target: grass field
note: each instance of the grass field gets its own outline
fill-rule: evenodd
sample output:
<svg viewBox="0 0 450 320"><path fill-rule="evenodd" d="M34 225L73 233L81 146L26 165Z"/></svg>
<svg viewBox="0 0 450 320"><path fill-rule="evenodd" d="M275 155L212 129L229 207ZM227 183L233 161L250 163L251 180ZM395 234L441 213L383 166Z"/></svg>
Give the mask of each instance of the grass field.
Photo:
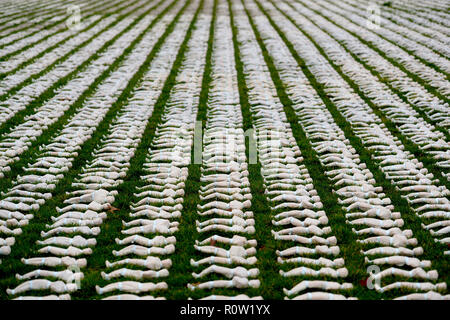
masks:
<svg viewBox="0 0 450 320"><path fill-rule="evenodd" d="M0 215L0 299L199 299L203 298L308 299L449 299L450 273L450 7L448 1L370 0L161 0L44 0L18 1L0 0Z"/></svg>

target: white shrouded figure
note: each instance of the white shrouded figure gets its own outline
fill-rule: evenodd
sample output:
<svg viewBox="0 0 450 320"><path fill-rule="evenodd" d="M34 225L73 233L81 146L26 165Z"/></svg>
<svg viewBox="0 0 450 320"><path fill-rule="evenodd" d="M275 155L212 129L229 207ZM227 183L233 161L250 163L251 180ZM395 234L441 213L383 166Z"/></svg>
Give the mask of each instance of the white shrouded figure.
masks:
<svg viewBox="0 0 450 320"><path fill-rule="evenodd" d="M197 209L202 210L200 211L205 211L209 209L215 208L225 210L239 209L241 210L245 208L247 208L247 209L251 207L251 203L250 200L245 200L247 201L242 202L235 200L232 201L228 203L219 201L212 201L207 203L203 205L197 205Z"/></svg>
<svg viewBox="0 0 450 320"><path fill-rule="evenodd" d="M277 240L291 241L303 244L313 244L326 245L333 246L337 244L337 237L333 236L326 238L320 237L318 236L306 237L295 235L276 235L274 238Z"/></svg>
<svg viewBox="0 0 450 320"><path fill-rule="evenodd" d="M241 257L246 258L244 257L255 255L257 250L253 247L246 249L242 246L234 246L236 245L231 246L229 250L224 249L219 247L211 246L200 246L194 245L194 248L199 251L203 253L216 255L216 256L220 257L224 257L228 258L233 257Z"/></svg>
<svg viewBox="0 0 450 320"><path fill-rule="evenodd" d="M389 255L396 256L394 255L409 256L419 256L423 254L423 248L421 247L417 247L413 249L409 249L401 247L397 248L391 247L378 247L376 248L370 249L366 251L361 250L362 252L365 256L372 255Z"/></svg>
<svg viewBox="0 0 450 320"><path fill-rule="evenodd" d="M23 283L18 286L14 289L8 289L6 290L9 295L15 295L20 294L24 292L36 290L49 290L52 292L58 293L73 292L77 289L77 285L72 283L67 284L62 281L57 281L53 282L48 280L40 279L32 280Z"/></svg>
<svg viewBox="0 0 450 320"><path fill-rule="evenodd" d="M142 212L152 212L156 214L158 213L165 212L173 212L180 211L184 208L181 204L177 204L173 206L164 205L160 206L146 205L142 205L138 207L132 207L131 210L136 213L135 214L131 214L132 218L134 216L138 216L139 214L137 213Z"/></svg>
<svg viewBox="0 0 450 320"><path fill-rule="evenodd" d="M103 300L167 300L163 297L143 296L139 296L131 294L123 294L119 295L116 295L107 297L102 299Z"/></svg>
<svg viewBox="0 0 450 320"><path fill-rule="evenodd" d="M450 300L450 295L442 295L438 293L433 291L428 291L430 292L422 293L415 293L404 296L394 298L394 300Z"/></svg>
<svg viewBox="0 0 450 320"><path fill-rule="evenodd" d="M417 244L417 240L415 238L411 239L409 239L402 234L396 234L391 237L390 236L386 236L370 237L363 240L359 240L359 238L357 241L364 244L373 244L388 245L396 247L405 247L409 245L413 245Z"/></svg>
<svg viewBox="0 0 450 320"><path fill-rule="evenodd" d="M206 239L205 239L200 242L197 239L195 244L200 245L204 245L209 244L213 241L220 243L235 245L242 246L247 246L256 247L257 243L257 241L252 239L248 239L242 236L236 235L230 238L225 237L216 235L211 236Z"/></svg>
<svg viewBox="0 0 450 320"><path fill-rule="evenodd" d="M352 228L352 230L355 234L359 235L370 234L376 236L392 236L396 234L402 234L409 238L413 235L411 230L401 230L400 228L396 227L386 229L375 227L369 227L371 228L366 228L358 230Z"/></svg>
<svg viewBox="0 0 450 320"><path fill-rule="evenodd" d="M233 278L234 276L250 278L253 278L259 275L259 270L256 268L248 269L239 266L234 268L230 268L214 265L212 265L204 269L199 273L192 273L193 278L200 278L212 273L215 273L223 275L227 277L228 278Z"/></svg>
<svg viewBox="0 0 450 320"><path fill-rule="evenodd" d="M209 225L205 227L201 228L197 227L197 231L200 233L204 232L217 231L227 232L236 233L241 233L254 234L256 231L254 227L250 226L244 227L237 225L228 226L219 224L212 224L214 225Z"/></svg>
<svg viewBox="0 0 450 320"><path fill-rule="evenodd" d="M62 233L72 234L75 233L81 233L85 235L91 235L96 236L100 233L100 229L99 227L95 227L91 228L86 226L81 226L79 227L58 227L54 229L52 229L47 232L41 231L41 237L45 238Z"/></svg>
<svg viewBox="0 0 450 320"><path fill-rule="evenodd" d="M323 224L321 225L325 225L328 223L328 219L325 215L319 218L320 219L307 218L302 221L294 217L284 218L280 220L272 220L272 224L276 226L291 225L298 227L298 226L302 227L306 227L314 225L317 226Z"/></svg>
<svg viewBox="0 0 450 320"><path fill-rule="evenodd" d="M39 296L20 296L12 300L71 300L71 298L69 294L63 294L63 295L56 296L58 295Z"/></svg>
<svg viewBox="0 0 450 320"><path fill-rule="evenodd" d="M144 246L136 245L130 245L122 249L117 251L115 250L112 252L114 256L123 256L132 254L140 256L147 256L153 254L163 255L168 254L175 252L175 247L173 244L169 244L163 248L159 247L151 247L149 248Z"/></svg>
<svg viewBox="0 0 450 320"><path fill-rule="evenodd" d="M156 205L159 204L171 205L180 204L184 201L181 197L177 198L167 197L163 198L153 197L146 197L136 202L138 203L132 203L132 205L138 207L138 206L154 204Z"/></svg>
<svg viewBox="0 0 450 320"><path fill-rule="evenodd" d="M30 222L26 219L22 220L18 220L13 218L14 219L0 220L0 225L11 227L20 227L27 226L29 223Z"/></svg>
<svg viewBox="0 0 450 320"><path fill-rule="evenodd" d="M450 233L450 226L446 226L448 227L445 227L437 231L430 230L430 233L433 235L446 235Z"/></svg>
<svg viewBox="0 0 450 320"><path fill-rule="evenodd" d="M322 246L316 246L314 249L306 247L295 246L281 251L277 250L276 249L276 254L281 257L296 255L315 254L325 254L337 256L339 254L340 250L338 246L334 246L330 247L324 245Z"/></svg>
<svg viewBox="0 0 450 320"><path fill-rule="evenodd" d="M149 209L141 210L135 213L130 213L130 217L136 218L140 217L144 217L154 219L159 219L157 218L166 219L178 218L181 216L181 212L178 210L174 210L170 212L166 211L161 208L157 211Z"/></svg>
<svg viewBox="0 0 450 320"><path fill-rule="evenodd" d="M351 213L345 214L346 218L356 218L373 217L377 217L383 219L399 219L402 215L398 212L393 212L383 207L378 207L362 212Z"/></svg>
<svg viewBox="0 0 450 320"><path fill-rule="evenodd" d="M164 290L168 288L167 283L163 282L155 283L148 282L144 283L133 281L125 281L119 282L109 284L104 287L96 286L96 291L99 295L114 291L118 291L138 294L139 293L160 290Z"/></svg>
<svg viewBox="0 0 450 320"><path fill-rule="evenodd" d="M56 217L51 217L52 221L56 222L57 221L65 219L75 219L90 220L94 219L99 218L103 220L107 217L106 213L103 212L99 213L96 212L91 210L88 210L84 212L74 211L69 211L63 214Z"/></svg>
<svg viewBox="0 0 450 320"><path fill-rule="evenodd" d="M58 220L51 225L46 224L46 228L53 229L53 228L69 226L90 226L88 227L95 226L99 226L103 223L103 219L99 218L89 219L84 219L66 218Z"/></svg>
<svg viewBox="0 0 450 320"><path fill-rule="evenodd" d="M217 187L211 186L207 188L205 188L201 187L199 192L202 196L206 197L213 194L225 194L230 195L238 193L239 194L244 195L242 194L247 194L251 192L250 188L231 187L227 188L223 187ZM200 200L204 200L206 199L202 199Z"/></svg>
<svg viewBox="0 0 450 320"><path fill-rule="evenodd" d="M318 236L322 236L327 234L331 232L331 228L327 227L321 228L314 225L313 226L303 227L296 227L286 228L281 230L277 232L271 229L271 233L276 237L278 235L289 235L298 234L296 235L312 234Z"/></svg>
<svg viewBox="0 0 450 320"><path fill-rule="evenodd" d="M284 288L283 291L286 295L293 295L305 290L310 289L333 290L351 290L353 287L353 285L349 283L344 283L342 284L337 282L318 280L314 280L312 281L308 280L304 280L299 283L295 285L292 289L289 290Z"/></svg>
<svg viewBox="0 0 450 320"><path fill-rule="evenodd" d="M313 218L317 219L321 217L326 215L324 211L315 211L308 209L304 209L300 210L292 210L284 211L274 216L275 219L289 218L290 217L301 219L304 218Z"/></svg>
<svg viewBox="0 0 450 320"><path fill-rule="evenodd" d="M271 206L272 210L286 209L305 209L303 208L310 209L322 209L324 205L320 202L318 202L312 203L306 200L302 200L301 202L282 202L279 204L273 207L272 208Z"/></svg>
<svg viewBox="0 0 450 320"><path fill-rule="evenodd" d="M285 263L302 263L308 265L314 265L328 267L334 268L337 267L343 267L344 265L344 260L343 258L339 258L332 260L323 257L317 258L319 259L314 259L303 257L299 257L284 259L278 256L277 261L282 264Z"/></svg>
<svg viewBox="0 0 450 320"><path fill-rule="evenodd" d="M385 292L390 290L399 289L405 289L419 291L440 291L444 292L447 288L447 286L445 282L435 284L428 282L418 283L420 282L395 282L383 287L382 287L378 284L375 281L374 287L377 292Z"/></svg>
<svg viewBox="0 0 450 320"><path fill-rule="evenodd" d="M62 248L51 246L47 246L38 250L39 253L48 253L59 256L69 256L74 257L82 255L89 255L93 252L91 248L87 248L81 249L71 246L67 248Z"/></svg>
<svg viewBox="0 0 450 320"><path fill-rule="evenodd" d="M373 218L361 218L353 220L346 222L352 225L361 225L369 227L389 228L396 227L403 227L404 223L403 219L392 220L388 219L384 220Z"/></svg>
<svg viewBox="0 0 450 320"><path fill-rule="evenodd" d="M262 300L264 299L260 296L250 297L246 295L242 294L234 296L215 295L211 295L200 299L198 300ZM190 300L190 299L191 298L187 299Z"/></svg>
<svg viewBox="0 0 450 320"><path fill-rule="evenodd" d="M134 235L125 238L121 240L117 238L116 237L115 242L120 245L132 244L136 244L144 246L153 246L160 247L165 246L169 244L175 244L177 239L173 236L166 237L162 236L156 236L151 239L138 235Z"/></svg>
<svg viewBox="0 0 450 320"><path fill-rule="evenodd" d="M420 268L415 268L409 271L393 267L391 267L373 275L371 277L375 279L380 279L384 277L394 276L399 276L407 278L416 278L428 280L437 280L438 276L438 272L435 270L425 271L424 269Z"/></svg>
<svg viewBox="0 0 450 320"><path fill-rule="evenodd" d="M390 205L390 200L387 198L383 199L376 203L370 203L367 198L363 200L358 198L350 198L350 199L355 200L351 202L354 202L345 208L347 212L354 210L358 210L367 211L379 207L379 205ZM379 198L375 198L373 199L377 199Z"/></svg>
<svg viewBox="0 0 450 320"><path fill-rule="evenodd" d="M129 264L131 265L145 267L148 269L153 270L159 270L164 268L169 269L172 265L172 263L170 259L161 260L161 259L157 257L150 256L145 259L126 259L114 262L112 262L106 261L106 266L107 268L111 268L117 266Z"/></svg>
<svg viewBox="0 0 450 320"><path fill-rule="evenodd" d="M215 280L203 283L196 285L189 284L187 285L190 290L201 289L225 288L232 288L234 287L239 289L244 288L257 288L261 285L259 280L248 280L248 278L244 278L235 276L230 280Z"/></svg>
<svg viewBox="0 0 450 320"><path fill-rule="evenodd" d="M2 225L0 225L0 234L11 235L18 235L22 234L22 230L21 228L11 229Z"/></svg>
<svg viewBox="0 0 450 320"><path fill-rule="evenodd" d="M32 271L23 275L17 274L16 275L16 279L21 280L26 280L34 278L43 277L50 277L55 278L59 280L61 280L67 283L71 283L71 282L80 280L84 278L84 274L80 272L74 272L70 270L58 271L52 271L46 270L39 269Z"/></svg>
<svg viewBox="0 0 450 320"><path fill-rule="evenodd" d="M65 200L64 203L72 204L76 204L87 203L95 202L99 204L112 203L114 202L114 196L109 195L109 191L102 189L95 191L90 194L86 194L82 196Z"/></svg>
<svg viewBox="0 0 450 320"><path fill-rule="evenodd" d="M0 246L11 246L15 244L15 238L13 237L9 237L7 238L0 238Z"/></svg>
<svg viewBox="0 0 450 320"><path fill-rule="evenodd" d="M133 227L122 231L123 234L131 235L138 234L159 233L164 234L171 234L177 231L178 222L170 222L169 220L161 219L154 219L151 223L136 227Z"/></svg>
<svg viewBox="0 0 450 320"><path fill-rule="evenodd" d="M5 255L5 256L10 254L11 252L11 247L9 246L0 246L0 255Z"/></svg>
<svg viewBox="0 0 450 320"><path fill-rule="evenodd" d="M182 189L174 190L170 188L166 188L162 192L150 190L141 192L141 193L134 195L138 198L150 197L159 198L168 198L183 197L184 195L184 190Z"/></svg>
<svg viewBox="0 0 450 320"><path fill-rule="evenodd" d="M110 204L108 203L101 204L97 202L93 201L88 204L71 204L63 208L62 209L57 207L56 209L58 213L63 213L74 210L75 211L84 211L91 210L97 212L103 211L108 209L109 207L110 209Z"/></svg>
<svg viewBox="0 0 450 320"><path fill-rule="evenodd" d="M243 184L242 183L238 181L227 180L225 181L214 181L205 186L200 186L200 191L205 192L203 191L218 189L224 188L226 189L233 188L237 188L241 190L241 188L246 188L250 186Z"/></svg>
<svg viewBox="0 0 450 320"><path fill-rule="evenodd" d="M47 266L51 267L58 266L64 266L68 267L75 266L82 268L87 266L87 261L85 258L79 259L75 259L71 257L64 257L60 258L54 257L37 257L35 258L31 258L27 259L23 258L22 257L21 262L27 265L42 266Z"/></svg>
<svg viewBox="0 0 450 320"><path fill-rule="evenodd" d="M170 226L171 224L169 220L165 219L135 219L129 222L122 221L122 225L125 227L141 226L152 225L165 225ZM176 222L171 225L176 226L177 226L179 222Z"/></svg>
<svg viewBox="0 0 450 320"><path fill-rule="evenodd" d="M56 245L63 246L67 247L72 246L80 248L89 247L95 246L97 242L95 238L86 239L81 236L77 235L72 238L66 237L54 237L43 240L37 240L36 243L40 245Z"/></svg>
<svg viewBox="0 0 450 320"><path fill-rule="evenodd" d="M286 297L283 299L288 300L357 300L357 298L347 298L344 296L339 294L335 294L326 292L311 292L301 295L297 296L291 299L290 299Z"/></svg>
<svg viewBox="0 0 450 320"><path fill-rule="evenodd" d="M305 267L299 267L290 270L286 272L282 270L281 269L279 273L284 277L303 276L329 276L335 278L343 278L347 277L348 273L348 271L346 268L334 269L327 267L322 268L318 270L313 269Z"/></svg>
<svg viewBox="0 0 450 320"><path fill-rule="evenodd" d="M25 220L29 220L33 219L34 215L32 214L22 214L21 212L17 211L12 211L1 209L0 210L0 219L10 219Z"/></svg>
<svg viewBox="0 0 450 320"><path fill-rule="evenodd" d="M101 272L102 278L106 280L110 280L114 278L124 277L128 277L133 278L137 280L141 280L155 278L166 277L169 275L169 271L166 269L161 269L157 271L151 270L142 271L140 270L134 270L126 268L120 268L122 269L115 270L109 273Z"/></svg>
<svg viewBox="0 0 450 320"><path fill-rule="evenodd" d="M199 197L201 201L219 200L222 201L230 201L235 200L240 201L251 200L253 196L249 193L245 194L237 193L230 194L226 194L219 192L215 192L206 196L200 195Z"/></svg>
<svg viewBox="0 0 450 320"><path fill-rule="evenodd" d="M240 217L236 216L234 216L230 219L222 218L213 218L202 222L196 221L197 228L198 227L204 227L210 225L226 225L246 227L247 226L254 226L255 222L254 219L244 219Z"/></svg>
<svg viewBox="0 0 450 320"><path fill-rule="evenodd" d="M248 265L252 265L256 263L258 259L254 256L248 257L250 258L245 258L236 256L232 256L228 258L223 257L211 256L195 261L192 258L189 263L193 266L197 266L205 264L224 264L229 265L233 264Z"/></svg>
<svg viewBox="0 0 450 320"><path fill-rule="evenodd" d="M5 200L1 200L0 203L0 208L12 211L26 211L37 210L39 209L39 205L38 204L34 204L30 205L24 203L20 203L16 204L17 203L7 201Z"/></svg>
<svg viewBox="0 0 450 320"><path fill-rule="evenodd" d="M420 267L421 268L427 268L431 267L431 261L427 260L422 260L422 261L418 259L413 257L395 256L389 256L391 257L378 258L371 260L367 257L365 257L365 262L367 263L381 265L387 264L390 265L404 266L405 265L414 268Z"/></svg>

